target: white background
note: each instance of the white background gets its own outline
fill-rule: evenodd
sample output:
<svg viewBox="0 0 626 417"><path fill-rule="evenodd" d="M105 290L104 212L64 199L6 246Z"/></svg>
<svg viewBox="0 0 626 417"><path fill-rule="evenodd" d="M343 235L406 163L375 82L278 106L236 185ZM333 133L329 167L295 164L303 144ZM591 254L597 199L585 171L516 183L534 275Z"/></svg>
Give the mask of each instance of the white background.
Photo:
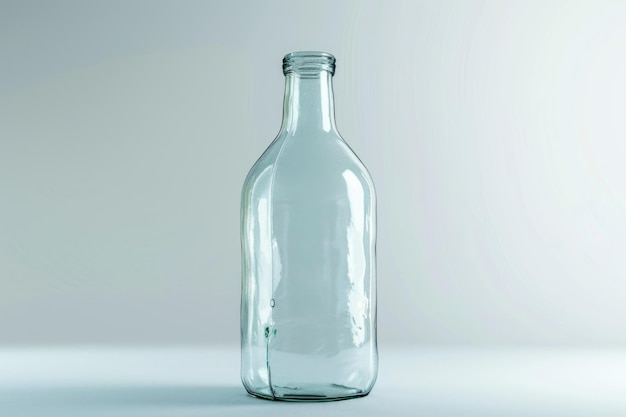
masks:
<svg viewBox="0 0 626 417"><path fill-rule="evenodd" d="M294 50L324 50L336 55L335 97L338 128L371 171L379 196L379 333L381 344L626 346L626 261L626 164L626 3L589 1L537 2L386 2L320 0L312 2L208 1L0 2L0 344L140 344L237 343L239 339L239 193L245 174L279 130L283 89L281 56Z"/></svg>

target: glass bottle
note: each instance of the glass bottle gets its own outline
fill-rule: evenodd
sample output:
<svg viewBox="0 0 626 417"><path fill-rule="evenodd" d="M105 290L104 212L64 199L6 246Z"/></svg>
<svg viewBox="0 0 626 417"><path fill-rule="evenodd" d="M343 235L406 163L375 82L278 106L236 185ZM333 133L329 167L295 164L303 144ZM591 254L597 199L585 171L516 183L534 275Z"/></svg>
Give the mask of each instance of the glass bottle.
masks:
<svg viewBox="0 0 626 417"><path fill-rule="evenodd" d="M366 396L376 381L378 362L376 335L376 202L373 182L366 168L338 133L335 123L332 83L336 60L331 54L320 52L293 52L283 58L283 72L286 78L282 127L277 136L251 169L244 183L241 204L242 273L241 331L242 381L249 394L269 399L299 401L327 401Z"/></svg>

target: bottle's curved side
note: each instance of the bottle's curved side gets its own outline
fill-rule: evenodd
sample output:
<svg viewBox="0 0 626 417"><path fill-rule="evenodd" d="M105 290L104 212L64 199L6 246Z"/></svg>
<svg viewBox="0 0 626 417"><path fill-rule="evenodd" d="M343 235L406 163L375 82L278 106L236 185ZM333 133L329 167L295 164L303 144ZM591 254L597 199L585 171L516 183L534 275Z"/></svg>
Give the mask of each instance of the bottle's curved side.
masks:
<svg viewBox="0 0 626 417"><path fill-rule="evenodd" d="M379 361L377 323L378 300L377 291L378 282L377 269L377 255L376 251L377 239L377 194L373 179L368 169L358 156L346 142L342 139L356 160L361 171L362 179L369 190L370 200L369 198L370 206L369 210L371 217L370 225L371 229L369 242L370 248L370 260L371 268L370 283L371 287L370 292L371 308L370 312L371 328L372 335L371 340L372 347L371 356L371 360L369 367L371 374L371 378L366 385L364 391L366 396L370 393L375 385L378 377Z"/></svg>
<svg viewBox="0 0 626 417"><path fill-rule="evenodd" d="M266 173L271 164L272 148L271 144L249 171L243 184L241 196L240 230L241 238L241 308L240 312L241 328L241 380L246 391L252 395L263 396L268 392L268 378L262 365L265 357L263 345L259 341L259 329L260 325L258 314L260 298L258 276L258 249L255 245L254 235L259 233L254 214L254 206L258 204L258 183L267 177Z"/></svg>

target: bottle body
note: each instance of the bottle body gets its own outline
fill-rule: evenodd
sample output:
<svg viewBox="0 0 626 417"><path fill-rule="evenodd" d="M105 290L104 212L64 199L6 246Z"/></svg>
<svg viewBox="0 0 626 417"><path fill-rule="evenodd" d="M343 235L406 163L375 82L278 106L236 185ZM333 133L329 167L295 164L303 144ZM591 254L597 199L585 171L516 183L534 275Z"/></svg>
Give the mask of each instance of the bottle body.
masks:
<svg viewBox="0 0 626 417"><path fill-rule="evenodd" d="M248 392L261 397L284 400L333 400L367 395L375 383L377 372L376 318L376 202L373 182L365 167L335 130L319 128L318 124L302 125L296 130L283 129L248 174L242 192L241 232L242 236L242 380Z"/></svg>

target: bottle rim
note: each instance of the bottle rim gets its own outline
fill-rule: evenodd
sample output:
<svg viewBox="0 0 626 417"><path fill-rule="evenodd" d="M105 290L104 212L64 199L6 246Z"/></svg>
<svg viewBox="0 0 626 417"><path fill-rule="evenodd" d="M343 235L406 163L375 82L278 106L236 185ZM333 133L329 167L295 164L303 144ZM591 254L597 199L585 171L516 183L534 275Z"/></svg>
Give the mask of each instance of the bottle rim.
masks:
<svg viewBox="0 0 626 417"><path fill-rule="evenodd" d="M333 76L335 72L335 66L336 58L331 54L326 52L316 51L297 51L286 54L283 59L283 72L285 76L290 73L294 73L304 75L311 75L324 71L328 71Z"/></svg>

